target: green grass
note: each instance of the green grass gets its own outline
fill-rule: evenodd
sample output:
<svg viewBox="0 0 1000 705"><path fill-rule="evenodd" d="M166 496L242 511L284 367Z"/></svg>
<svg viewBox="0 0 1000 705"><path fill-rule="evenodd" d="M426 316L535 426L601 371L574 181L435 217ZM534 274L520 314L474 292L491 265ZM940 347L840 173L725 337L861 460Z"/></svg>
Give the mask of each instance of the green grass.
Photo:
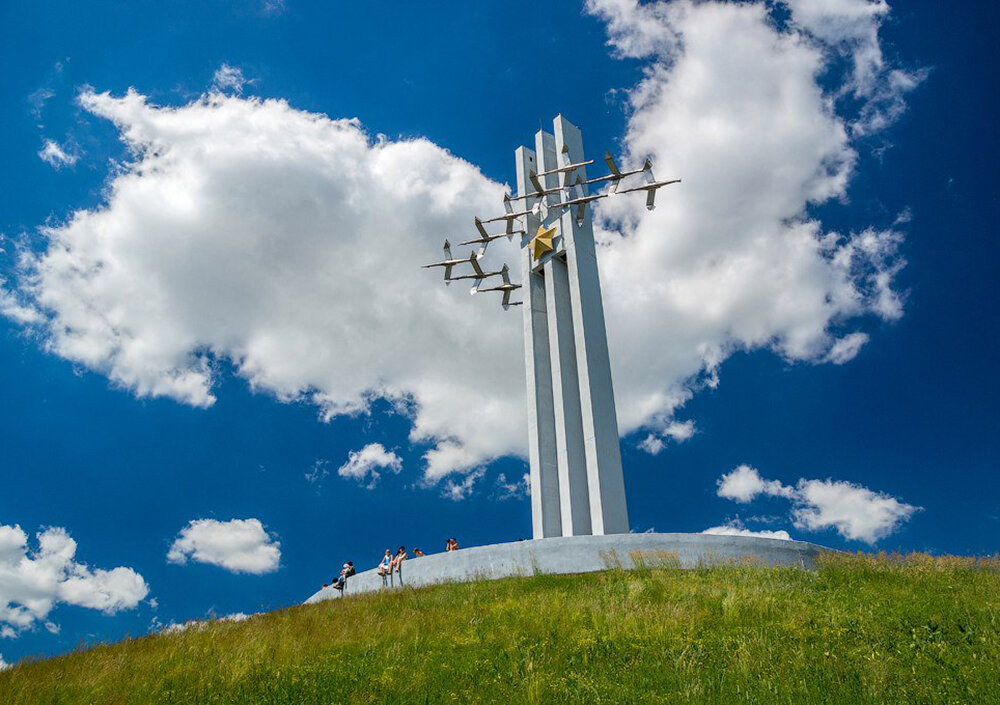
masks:
<svg viewBox="0 0 1000 705"><path fill-rule="evenodd" d="M713 567L690 571L661 567L573 576L543 576L392 591L282 610L238 623L217 622L179 633L154 635L85 649L56 658L21 664L0 674L0 703L360 703L391 702L620 703L624 702L803 703L1000 703L1000 560L858 555L827 556L817 572L744 566Z"/></svg>

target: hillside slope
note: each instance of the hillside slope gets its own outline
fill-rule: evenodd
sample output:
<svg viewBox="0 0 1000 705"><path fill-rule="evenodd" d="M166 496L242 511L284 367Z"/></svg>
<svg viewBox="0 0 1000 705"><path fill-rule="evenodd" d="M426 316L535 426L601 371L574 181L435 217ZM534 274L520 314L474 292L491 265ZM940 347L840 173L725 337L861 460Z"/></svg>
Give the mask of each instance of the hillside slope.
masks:
<svg viewBox="0 0 1000 705"><path fill-rule="evenodd" d="M22 664L0 674L0 703L145 703L604 702L716 702L720 703L833 702L1000 702L1000 562L946 557L825 556L818 571L723 566L683 572L667 567L572 576L545 576L391 591L278 611L237 623L222 622L83 650L50 660Z"/></svg>

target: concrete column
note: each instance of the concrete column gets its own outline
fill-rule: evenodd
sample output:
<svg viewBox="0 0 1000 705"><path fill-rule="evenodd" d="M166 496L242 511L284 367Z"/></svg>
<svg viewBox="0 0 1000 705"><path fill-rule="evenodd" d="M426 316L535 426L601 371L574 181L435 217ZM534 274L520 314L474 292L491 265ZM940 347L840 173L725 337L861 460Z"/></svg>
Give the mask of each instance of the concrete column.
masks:
<svg viewBox="0 0 1000 705"><path fill-rule="evenodd" d="M578 374L567 265L562 256L553 256L544 266L546 285L553 392L562 528L563 536L591 535L592 531L583 427L578 379Z"/></svg>
<svg viewBox="0 0 1000 705"><path fill-rule="evenodd" d="M577 363L582 422L592 530L594 534L627 533L629 529L616 414L605 323L590 208L586 208L584 223L578 224L572 208L561 215L560 227L565 239L566 259ZM580 130L559 115L555 120L555 147L558 154L566 147L570 161L576 163L585 160ZM586 180L585 167L569 175L568 183L573 183L578 175Z"/></svg>
<svg viewBox="0 0 1000 705"><path fill-rule="evenodd" d="M539 218L530 214L526 219L526 235L522 244L522 281L526 376L528 404L529 456L533 538L559 537L562 533L552 377L549 349L548 318L544 278L541 273L534 273L532 256L527 241L538 228ZM528 179L528 170L537 171L534 152L526 147L516 149L516 165L519 196L534 191Z"/></svg>
<svg viewBox="0 0 1000 705"><path fill-rule="evenodd" d="M574 333L573 329L569 281L564 250L565 238L558 238L554 254L543 259L548 317L549 350L551 363L562 530L564 536L591 534L590 505L586 469L586 462ZM554 135L540 130L536 135L536 153L539 173L559 167ZM558 187L560 183L559 175L553 174L538 179L546 189ZM545 225L561 224L558 211L552 210L546 212ZM546 196L546 201L550 204L560 202L562 193Z"/></svg>

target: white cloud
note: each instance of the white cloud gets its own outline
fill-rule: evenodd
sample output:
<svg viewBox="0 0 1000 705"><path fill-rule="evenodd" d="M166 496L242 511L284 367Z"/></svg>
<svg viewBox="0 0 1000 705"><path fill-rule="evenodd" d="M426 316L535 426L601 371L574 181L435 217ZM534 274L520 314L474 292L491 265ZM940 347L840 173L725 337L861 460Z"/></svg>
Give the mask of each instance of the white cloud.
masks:
<svg viewBox="0 0 1000 705"><path fill-rule="evenodd" d="M470 496L477 482L482 478L485 473L485 468L477 468L460 479L448 479L444 484L442 488L442 496L453 501L460 501L465 499Z"/></svg>
<svg viewBox="0 0 1000 705"><path fill-rule="evenodd" d="M356 120L334 120L294 109L284 102L214 94L178 108L155 107L131 90L123 97L87 92L80 99L84 109L113 121L136 156L134 163L111 177L106 205L72 213L64 223L43 228L49 247L24 259L16 293L20 307L44 317L34 323L53 353L103 374L140 397L165 396L200 408L212 405L220 361L228 361L254 390L318 405L322 417L367 412L373 399L387 398L412 419L411 442L429 444L423 480L433 484L453 472L472 472L499 456L524 453L526 432L520 312L501 312L494 297L464 295L418 265L435 259L442 239L469 231L473 216L496 213L502 189L472 166L426 140L371 140ZM687 432L673 415L701 386L719 384L719 366L736 350L769 349L789 360L816 363L841 359L861 317L895 320L902 312L902 298L894 289L901 235L889 228L834 234L808 213L810 205L845 199L854 163L852 118L837 114L837 102L816 82L836 54L801 23L781 31L762 4L601 2L587 5L608 21L612 42L621 54L647 58L645 79L632 91L623 165L652 155L658 177L682 176L683 183L659 194L659 209L647 214L639 199L625 197L603 201L600 258L621 433L645 432L651 453ZM514 246L500 240L489 247L493 264L515 261ZM488 372L462 384L470 360Z"/></svg>
<svg viewBox="0 0 1000 705"><path fill-rule="evenodd" d="M679 443L686 441L693 437L695 433L695 423L691 420L682 422L676 421L669 421L662 429L659 435L651 433L642 441L638 444L639 448L652 455L658 455L666 446L666 440L669 439Z"/></svg>
<svg viewBox="0 0 1000 705"><path fill-rule="evenodd" d="M277 571L280 561L280 543L265 530L260 520L253 518L244 520L236 519L224 522L211 519L193 520L182 529L170 548L167 557L169 563L183 564L189 560L221 567L233 573L263 574Z"/></svg>
<svg viewBox="0 0 1000 705"><path fill-rule="evenodd" d="M851 72L842 89L863 100L863 106L858 120L851 124L857 134L868 134L885 128L898 119L905 111L905 96L922 82L927 74L925 69L909 71L886 65L877 32L891 9L884 0L784 0L790 10L793 23L819 41L823 49L848 58L851 63Z"/></svg>
<svg viewBox="0 0 1000 705"><path fill-rule="evenodd" d="M872 543L892 533L920 508L904 503L889 495L847 482L828 480L799 480L796 489L796 505L792 512L796 527L811 531L818 531L833 527L845 538Z"/></svg>
<svg viewBox="0 0 1000 705"><path fill-rule="evenodd" d="M833 528L846 539L863 541L872 544L894 532L920 508L903 502L889 495L846 481L801 479L793 486L787 486L778 481L763 479L757 470L747 465L741 465L731 472L722 476L718 483L717 495L742 503L747 503L762 495L787 498L792 502L791 517L796 527L807 531L820 531Z"/></svg>
<svg viewBox="0 0 1000 705"><path fill-rule="evenodd" d="M839 115L816 78L833 60L817 47L817 39L796 29L778 30L764 3L637 3L592 0L587 7L611 22L611 43L629 56L651 56L643 81L632 91L624 163L633 164L650 155L658 178L682 177L682 183L660 191L657 210L647 214L640 199L617 198L601 201L599 213L605 220L600 264L622 433L645 427L654 432L642 445L651 452L662 450L662 430L668 428L674 411L704 384L717 385L720 364L734 351L767 348L792 361L824 362L842 337L839 327L864 315L891 320L901 314L901 302L891 286L902 262L897 253L902 238L896 231L867 228L853 235L830 232L808 212L811 205L845 199L856 159L847 117Z"/></svg>
<svg viewBox="0 0 1000 705"><path fill-rule="evenodd" d="M748 530L739 520L729 522L725 524L706 529L701 533L716 535L729 535L776 539L785 540L791 540L789 533L783 530Z"/></svg>
<svg viewBox="0 0 1000 705"><path fill-rule="evenodd" d="M248 83L240 68L224 63L214 72L212 86L213 90L221 92L231 91L237 94L242 94L244 86Z"/></svg>
<svg viewBox="0 0 1000 705"><path fill-rule="evenodd" d="M670 19L666 3L654 2L641 3L636 0L586 0L585 4L587 11L600 17L606 22L609 39L608 44L613 48L617 56L633 58L644 58L657 55L668 55L677 49L679 41L676 29Z"/></svg>
<svg viewBox="0 0 1000 705"><path fill-rule="evenodd" d="M657 455L667 446L663 439L655 434L649 433L645 439L638 443L637 447L652 455Z"/></svg>
<svg viewBox="0 0 1000 705"><path fill-rule="evenodd" d="M7 663L3 658L2 654L0 654L0 671L2 671L8 669L12 667L12 664Z"/></svg>
<svg viewBox="0 0 1000 705"><path fill-rule="evenodd" d="M497 476L495 498L500 500L515 499L530 496L530 474L524 473L520 479L516 479L512 481L508 481L505 473L500 472Z"/></svg>
<svg viewBox="0 0 1000 705"><path fill-rule="evenodd" d="M338 470L338 475L356 480L371 489L375 487L380 477L380 470L386 470L398 474L402 468L402 459L393 451L387 451L381 443L370 443L358 451L351 451L347 460Z"/></svg>
<svg viewBox="0 0 1000 705"><path fill-rule="evenodd" d="M44 317L30 301L22 301L18 293L5 288L5 280L0 276L0 315L22 325L36 325L44 322Z"/></svg>
<svg viewBox="0 0 1000 705"><path fill-rule="evenodd" d="M63 603L99 610L109 615L135 607L148 593L148 586L140 574L130 568L120 567L110 570L94 569L75 560L77 545L65 529L51 526L36 534L38 546L34 551L29 549L27 536L19 525L0 525L0 636L11 639L19 632L41 622L49 632L58 633L58 626L46 619L56 604Z"/></svg>
<svg viewBox="0 0 1000 705"><path fill-rule="evenodd" d="M312 467L304 476L307 482L315 485L321 483L329 474L329 460L323 459L319 459L314 462Z"/></svg>
<svg viewBox="0 0 1000 705"><path fill-rule="evenodd" d="M772 496L792 497L792 489L784 486L778 481L764 480L760 475L758 470L744 463L719 479L717 492L718 496L730 499L740 503L746 503L751 501L757 496L761 494Z"/></svg>
<svg viewBox="0 0 1000 705"><path fill-rule="evenodd" d="M51 139L45 139L42 148L37 155L44 161L57 170L65 166L72 166L79 160L79 155L75 149L67 149Z"/></svg>
<svg viewBox="0 0 1000 705"><path fill-rule="evenodd" d="M212 405L217 359L229 359L254 388L284 400L310 400L326 415L364 413L373 399L384 396L413 411L412 441L437 443L427 454L429 480L523 448L525 429L519 314L500 311L495 298L463 296L441 285L440 273L420 270L419 265L437 258L443 238L470 228L475 214L495 210L503 190L471 166L425 140L372 142L355 120L334 120L292 109L282 101L258 101L216 95L177 109L154 108L133 91L122 98L87 93L80 98L84 108L114 120L139 157L135 165L112 179L107 207L74 213L64 225L44 229L51 246L40 258L27 257L19 294L46 312L47 347L56 354L99 371L140 397L165 396L200 408ZM456 374L471 358L492 371L471 385L456 384ZM503 240L490 247L492 257L513 261L513 247Z"/></svg>
<svg viewBox="0 0 1000 705"><path fill-rule="evenodd" d="M841 365L855 358L862 348L869 340L869 336L861 332L856 332L847 335L837 340L831 348L826 358L834 364Z"/></svg>

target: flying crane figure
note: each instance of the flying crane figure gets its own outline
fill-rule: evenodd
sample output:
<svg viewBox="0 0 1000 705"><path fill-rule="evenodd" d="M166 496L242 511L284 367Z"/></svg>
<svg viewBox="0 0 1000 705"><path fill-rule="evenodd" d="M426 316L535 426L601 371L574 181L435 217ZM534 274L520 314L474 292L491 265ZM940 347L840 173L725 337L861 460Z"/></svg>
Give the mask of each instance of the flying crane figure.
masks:
<svg viewBox="0 0 1000 705"><path fill-rule="evenodd" d="M561 166L546 170L537 174L537 176L545 176L554 174L558 174L562 176L563 186L569 188L569 179L574 171L579 168L587 166L594 163L594 159L576 163L571 163L570 161L568 148L564 145L562 153L563 160L565 163ZM533 186L536 180L532 180Z"/></svg>
<svg viewBox="0 0 1000 705"><path fill-rule="evenodd" d="M558 203L550 205L550 208L557 208L562 207L567 208L576 206L576 218L577 224L582 226L585 218L585 209L587 204L591 202L609 196L610 192L601 193L589 195L585 195L583 191L583 182L579 177L574 187L577 197Z"/></svg>
<svg viewBox="0 0 1000 705"><path fill-rule="evenodd" d="M547 189L538 181L538 176L533 171L529 171L529 179L535 191L521 196L505 196L511 202L536 198L540 199L544 196L560 192L563 187L558 187ZM541 204L536 204L535 208L528 212L537 213Z"/></svg>
<svg viewBox="0 0 1000 705"><path fill-rule="evenodd" d="M592 179L583 182L583 186L606 181L612 181L610 188L609 193L615 193L622 180L626 177L641 173L647 172L651 173L652 167L652 162L648 157L641 168L624 171L619 169L610 151L607 151L605 157L608 168L611 173L605 176Z"/></svg>
<svg viewBox="0 0 1000 705"><path fill-rule="evenodd" d="M473 252L466 261L470 263L473 269L473 274L464 275L455 277L449 277L445 282L450 284L451 281L474 279L474 284L470 291L470 294L475 294L485 279L495 276L502 275L504 270L499 270L488 272L484 271L479 262L480 254Z"/></svg>
<svg viewBox="0 0 1000 705"><path fill-rule="evenodd" d="M607 195L615 195L633 192L643 191L647 191L646 205L647 209L651 211L655 208L655 192L660 188L669 185L682 182L679 179L664 181L653 181L634 187L626 189L613 191Z"/></svg>
<svg viewBox="0 0 1000 705"><path fill-rule="evenodd" d="M465 263L474 261L476 258L476 253L472 252L468 258L455 258L451 251L450 242L446 239L444 242L443 250L446 258L442 261L420 266L424 268L444 267L444 280L447 285L453 280L451 273L453 267Z"/></svg>
<svg viewBox="0 0 1000 705"><path fill-rule="evenodd" d="M500 272L503 282L502 284L494 287L484 288L475 287L472 293L481 293L495 291L503 292L503 296L501 304L505 311L511 306L521 305L523 301L515 302L510 302L511 293L515 290L521 288L520 284L512 284L509 277L509 266L505 264Z"/></svg>
<svg viewBox="0 0 1000 705"><path fill-rule="evenodd" d="M511 204L513 199L505 193L503 201L503 205L505 210L505 214L501 216L483 221L482 224L501 221L506 221L510 222L518 218L531 214L538 214L541 209L541 202L535 204L532 208L522 211L514 212Z"/></svg>
<svg viewBox="0 0 1000 705"><path fill-rule="evenodd" d="M510 242L514 235L523 235L527 231L521 230L513 230L513 219L506 219L506 228L503 232L491 235L487 233L482 220L477 217L475 219L475 225L479 233L479 237L458 243L461 245L470 245L481 244L482 246L478 253L479 258L484 256L489 243L497 239L506 237Z"/></svg>

